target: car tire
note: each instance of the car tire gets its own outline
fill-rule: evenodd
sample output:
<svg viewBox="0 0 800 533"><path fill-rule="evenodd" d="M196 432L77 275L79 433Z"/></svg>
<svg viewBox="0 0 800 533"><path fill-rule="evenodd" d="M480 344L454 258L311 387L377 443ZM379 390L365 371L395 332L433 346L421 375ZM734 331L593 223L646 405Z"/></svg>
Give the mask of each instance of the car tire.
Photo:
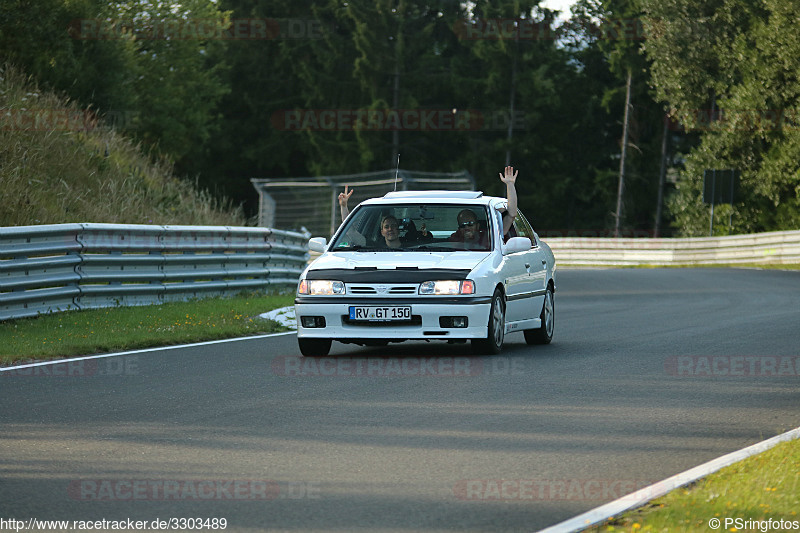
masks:
<svg viewBox="0 0 800 533"><path fill-rule="evenodd" d="M326 356L329 354L332 342L332 339L310 338L298 338L298 345L303 356L310 357L321 357Z"/></svg>
<svg viewBox="0 0 800 533"><path fill-rule="evenodd" d="M548 344L552 341L555 323L555 311L554 294L552 288L548 286L540 315L541 325L538 329L525 330L524 335L527 344Z"/></svg>
<svg viewBox="0 0 800 533"><path fill-rule="evenodd" d="M505 301L502 291L496 289L493 295L489 315L487 337L483 339L472 339L472 352L479 355L494 355L500 353L503 347L505 330Z"/></svg>

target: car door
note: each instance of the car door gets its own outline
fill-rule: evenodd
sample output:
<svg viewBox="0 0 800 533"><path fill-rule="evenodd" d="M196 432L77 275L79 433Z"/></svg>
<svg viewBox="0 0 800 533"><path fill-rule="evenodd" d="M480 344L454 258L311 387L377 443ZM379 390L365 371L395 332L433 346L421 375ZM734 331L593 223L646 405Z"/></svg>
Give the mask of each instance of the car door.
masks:
<svg viewBox="0 0 800 533"><path fill-rule="evenodd" d="M512 253L504 252L499 273L506 293L506 323L513 323L525 319L527 312L525 308L525 294L528 290L529 278L528 269L525 265L529 263L525 252L516 252ZM502 225L502 217L499 212L493 210L494 227L493 234L499 249L503 250Z"/></svg>
<svg viewBox="0 0 800 533"><path fill-rule="evenodd" d="M522 213L518 212L513 225L513 229L518 237L525 237L531 240L532 246L530 250L518 253L522 258L522 264L527 274L519 295L521 303L519 312L521 320L538 318L542 309L547 279L547 258L540 246L532 227Z"/></svg>

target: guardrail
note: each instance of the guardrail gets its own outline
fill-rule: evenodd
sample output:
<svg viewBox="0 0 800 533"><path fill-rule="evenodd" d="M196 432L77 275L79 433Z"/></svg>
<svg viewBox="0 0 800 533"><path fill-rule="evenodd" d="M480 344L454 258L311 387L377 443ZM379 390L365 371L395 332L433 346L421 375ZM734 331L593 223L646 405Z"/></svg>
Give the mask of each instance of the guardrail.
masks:
<svg viewBox="0 0 800 533"><path fill-rule="evenodd" d="M0 228L0 320L38 315L42 313L123 305L140 305L228 294L274 286L294 286L309 259L308 234L263 228L242 227L129 225L84 223ZM627 266L647 264L656 266L734 264L800 264L800 230L732 236L676 239L549 237L543 238L553 249L559 266Z"/></svg>
<svg viewBox="0 0 800 533"><path fill-rule="evenodd" d="M541 237L553 249L558 266L622 266L645 265L663 266L745 264L800 264L800 231L782 231L755 234L694 238L617 238Z"/></svg>
<svg viewBox="0 0 800 533"><path fill-rule="evenodd" d="M102 307L152 304L203 297L233 294L241 291L262 289L270 286L295 285L308 260L308 234L253 227L126 225L114 224L78 223L0 228L0 320L33 316L43 313Z"/></svg>

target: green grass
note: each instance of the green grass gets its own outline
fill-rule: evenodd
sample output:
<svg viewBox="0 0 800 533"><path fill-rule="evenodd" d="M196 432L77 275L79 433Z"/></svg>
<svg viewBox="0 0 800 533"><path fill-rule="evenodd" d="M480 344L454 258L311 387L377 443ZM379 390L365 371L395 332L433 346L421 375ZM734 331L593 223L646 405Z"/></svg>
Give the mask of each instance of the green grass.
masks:
<svg viewBox="0 0 800 533"><path fill-rule="evenodd" d="M592 532L713 532L708 522L713 518L720 520L721 527L715 531L760 531L759 525L730 522L726 525L726 518L759 521L797 521L799 525L793 531L800 531L800 439L779 444L767 451L725 468L687 487L675 490L641 508L611 519L602 525L585 530ZM781 531L774 528L768 531Z"/></svg>
<svg viewBox="0 0 800 533"><path fill-rule="evenodd" d="M63 312L31 318L0 322L0 365L29 360L41 360L203 341L283 331L288 330L276 322L258 318L259 314L275 309L292 305L294 293L279 294L255 294L226 298L214 298L157 305Z"/></svg>
<svg viewBox="0 0 800 533"><path fill-rule="evenodd" d="M769 270L800 270L800 264L732 264L730 265L723 265L720 267L729 268L753 268Z"/></svg>
<svg viewBox="0 0 800 533"><path fill-rule="evenodd" d="M752 269L775 270L800 270L800 264L773 264L742 263L738 264L692 264L674 265L673 268L739 268ZM648 265L639 265L640 268L666 268L662 266Z"/></svg>
<svg viewBox="0 0 800 533"><path fill-rule="evenodd" d="M778 270L800 270L800 264L755 264L746 263L744 264L677 264L667 265L645 264L628 265L596 266L575 266L571 265L561 266L561 268L609 268L632 269L642 268L649 269L678 268L730 268L734 269L738 268L751 269Z"/></svg>

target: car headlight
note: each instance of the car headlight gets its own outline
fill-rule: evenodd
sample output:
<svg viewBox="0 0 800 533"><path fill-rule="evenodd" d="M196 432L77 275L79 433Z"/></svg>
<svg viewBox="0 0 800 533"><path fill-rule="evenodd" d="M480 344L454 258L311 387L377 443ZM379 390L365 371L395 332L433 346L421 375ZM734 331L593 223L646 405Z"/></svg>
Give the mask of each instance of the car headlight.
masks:
<svg viewBox="0 0 800 533"><path fill-rule="evenodd" d="M307 295L336 295L345 294L345 286L343 282L334 280L304 280L306 279L300 281L298 288L298 294Z"/></svg>
<svg viewBox="0 0 800 533"><path fill-rule="evenodd" d="M475 290L474 282L471 280L441 280L437 281L427 281L420 284L419 290L419 294L424 295L447 295L470 294L474 294Z"/></svg>

